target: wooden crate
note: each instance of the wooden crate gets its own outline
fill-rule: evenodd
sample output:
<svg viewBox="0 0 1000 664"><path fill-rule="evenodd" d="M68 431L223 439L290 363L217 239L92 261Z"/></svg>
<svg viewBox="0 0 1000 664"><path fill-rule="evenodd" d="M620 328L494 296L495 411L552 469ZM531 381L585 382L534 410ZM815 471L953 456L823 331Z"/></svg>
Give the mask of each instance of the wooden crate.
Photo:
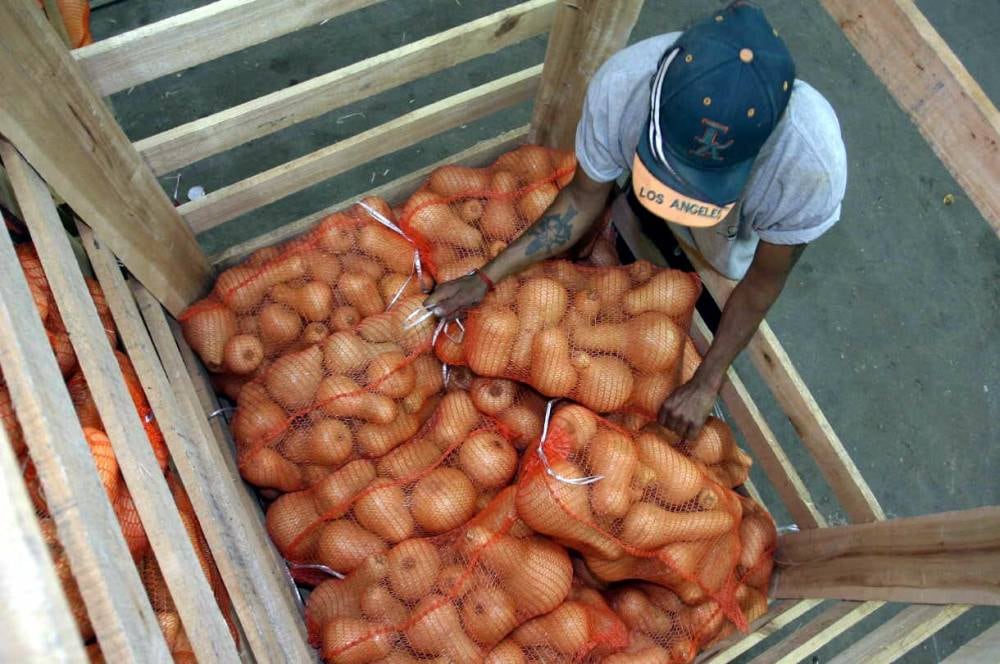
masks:
<svg viewBox="0 0 1000 664"><path fill-rule="evenodd" d="M0 105L0 155L54 291L126 479L200 661L307 662L315 656L307 644L295 590L264 530L259 506L238 477L229 433L205 373L171 318L207 289L214 269L302 232L326 213L327 209L208 258L198 247L195 234L347 170L534 96L533 123L474 146L441 162L483 165L525 140L570 149L586 82L603 60L624 45L642 5L641 0L533 0L131 144L117 125L101 97L375 3L371 0L223 0L69 53L31 0L0 2L0 72L6 87ZM889 521L766 322L747 348L754 365L813 456L852 525L830 528L737 374L731 369L721 397L760 467L801 531L782 535L772 608L747 634L733 636L701 656L713 662L729 662L771 636L775 643L754 662L799 661L892 600L914 603L840 653L837 662L894 661L975 604L1000 604L1000 507ZM8 237L0 233L0 364L101 645L108 661L163 662L167 651L100 484ZM891 0L820 0L883 79L994 227L1000 229L997 111L910 1ZM457 94L174 209L155 178L161 174L352 102L550 30L545 63ZM0 636L11 661L84 661L83 652L9 446L0 428L0 471L6 500L0 501L0 523L16 537L0 551ZM230 593L244 639L236 652L186 538L108 348L49 188L78 214L80 235ZM397 204L413 191L435 164L370 191ZM936 121L943 108L978 133L975 141L961 141ZM733 285L693 259L716 302L724 303ZM963 648L971 658L999 646L996 625ZM619 229L637 255L663 261L633 228ZM701 319L692 332L703 348L711 336ZM786 627L805 616L808 620L793 631Z"/></svg>

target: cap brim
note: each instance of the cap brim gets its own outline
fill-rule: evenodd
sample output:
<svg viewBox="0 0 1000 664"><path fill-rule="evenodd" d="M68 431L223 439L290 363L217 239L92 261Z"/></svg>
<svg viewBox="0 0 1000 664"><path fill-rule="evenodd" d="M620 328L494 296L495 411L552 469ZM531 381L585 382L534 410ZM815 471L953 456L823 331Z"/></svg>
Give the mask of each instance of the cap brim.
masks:
<svg viewBox="0 0 1000 664"><path fill-rule="evenodd" d="M632 175L632 185L635 196L646 209L664 220L681 225L692 227L712 227L722 222L734 206L735 202L720 206L685 194L653 174L637 153L634 161Z"/></svg>
<svg viewBox="0 0 1000 664"><path fill-rule="evenodd" d="M706 217L699 212L693 215L677 213L692 209L694 204L708 208L710 214L716 209L729 211L742 192L752 170L754 160L748 160L723 169L698 169L685 164L681 159L671 158L668 145L665 156L670 162L669 168L653 156L647 131L642 133L634 162L633 178L635 182L637 172L642 171L645 183L666 194L663 198L668 202L668 212L657 212L649 205L645 206L667 219L687 226L712 226L721 221L725 214L718 218ZM656 202L652 197L643 204Z"/></svg>

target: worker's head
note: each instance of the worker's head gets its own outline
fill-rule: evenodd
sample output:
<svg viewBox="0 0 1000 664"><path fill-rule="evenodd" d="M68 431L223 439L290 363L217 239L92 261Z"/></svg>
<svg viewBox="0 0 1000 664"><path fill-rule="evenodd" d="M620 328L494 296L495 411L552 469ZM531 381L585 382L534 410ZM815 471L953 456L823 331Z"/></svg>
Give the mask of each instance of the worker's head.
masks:
<svg viewBox="0 0 1000 664"><path fill-rule="evenodd" d="M633 190L642 205L663 219L688 226L705 227L720 223L735 203L749 177L754 160L779 121L791 95L796 70L789 51L760 8L744 0L739 0L686 30L662 57L651 88L649 125L640 142L633 168Z"/></svg>

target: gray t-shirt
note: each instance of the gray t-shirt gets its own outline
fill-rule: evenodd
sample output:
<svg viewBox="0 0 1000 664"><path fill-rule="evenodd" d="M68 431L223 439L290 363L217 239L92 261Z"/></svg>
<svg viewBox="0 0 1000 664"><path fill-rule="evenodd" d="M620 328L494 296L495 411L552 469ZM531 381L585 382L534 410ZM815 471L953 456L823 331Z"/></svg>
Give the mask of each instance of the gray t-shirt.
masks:
<svg viewBox="0 0 1000 664"><path fill-rule="evenodd" d="M683 240L696 247L715 269L733 279L742 278L751 262L759 239L775 244L803 244L817 239L838 221L846 185L846 154L836 114L824 97L807 83L796 80L786 112L758 156L745 189L729 217L715 227L696 229L670 224ZM613 55L597 72L589 86L576 137L576 153L580 164L590 178L603 182L613 181L631 169L642 131L646 131L649 109L650 81L664 52L674 43L681 33L673 32L641 41Z"/></svg>

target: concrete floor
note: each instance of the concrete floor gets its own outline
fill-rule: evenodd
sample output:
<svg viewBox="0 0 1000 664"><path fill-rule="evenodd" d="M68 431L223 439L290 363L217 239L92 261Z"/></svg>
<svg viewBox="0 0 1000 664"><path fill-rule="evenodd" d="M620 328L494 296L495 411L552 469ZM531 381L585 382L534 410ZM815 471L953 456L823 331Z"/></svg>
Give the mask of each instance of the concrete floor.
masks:
<svg viewBox="0 0 1000 664"><path fill-rule="evenodd" d="M815 0L761 0L796 57L799 75L823 92L838 111L848 149L850 178L841 222L806 252L769 320L889 516L902 516L1000 503L1000 346L1000 242L900 109ZM388 0L381 4L113 96L115 109L130 138L138 139L517 3L498 0ZM542 37L345 108L181 170L180 192L198 183L210 191L324 146L441 98L540 61L545 53ZM212 253L423 166L529 119L529 108L519 107L462 128L319 185L211 231L200 239ZM1000 101L1000 71L994 65L994 42L1000 15L997 0L923 0L918 3L994 101ZM821 510L835 523L844 518L795 434L745 360L736 365L810 487ZM95 38L102 38L208 3L204 0L127 0L96 10L92 18ZM679 28L725 2L718 0L648 0L631 40ZM1000 617L999 611L977 607L901 660L910 663L936 662ZM813 661L824 661L858 636L854 631L822 650ZM861 623L862 632L900 609L889 605ZM765 479L755 472L756 483L773 499ZM942 204L946 193L957 197L953 205ZM164 186L172 192L175 181L163 177ZM789 518L775 507L779 523Z"/></svg>

